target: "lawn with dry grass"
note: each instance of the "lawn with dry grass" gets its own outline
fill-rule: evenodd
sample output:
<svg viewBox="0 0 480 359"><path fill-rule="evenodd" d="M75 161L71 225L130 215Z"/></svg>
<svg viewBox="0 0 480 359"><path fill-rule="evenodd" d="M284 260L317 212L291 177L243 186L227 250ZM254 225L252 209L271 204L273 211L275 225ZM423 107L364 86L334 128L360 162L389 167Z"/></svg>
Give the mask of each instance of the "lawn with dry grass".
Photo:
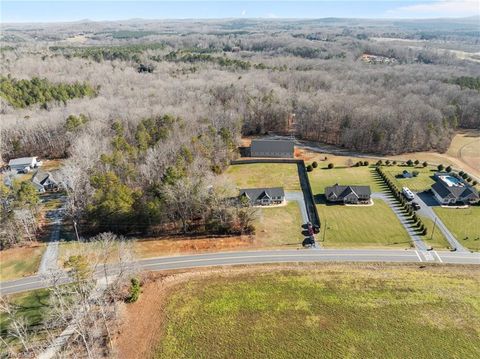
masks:
<svg viewBox="0 0 480 359"><path fill-rule="evenodd" d="M286 206L269 208L267 207L259 209L255 223L256 232L255 237L255 243L257 247L300 247L304 238L302 234L302 219L300 210L296 202L288 202Z"/></svg>
<svg viewBox="0 0 480 359"><path fill-rule="evenodd" d="M480 271L478 266L429 266L420 268L416 265L356 264L313 264L297 266L257 266L257 271L242 269L216 270L213 274L187 278L172 288L163 303L151 306L141 300L130 312L124 327L133 332L140 348L145 341L157 339L153 353L139 353L129 350L131 358L149 357L160 358L420 358L474 358L480 356L479 336L480 316ZM137 323L139 329L149 330L137 335L137 329L132 327L135 318L153 318L157 324L163 320L162 330L153 331L143 323ZM158 288L153 288L157 299Z"/></svg>
<svg viewBox="0 0 480 359"><path fill-rule="evenodd" d="M38 269L43 253L45 249L45 245L41 244L37 244L35 245L8 249L0 251L0 281L11 280L35 274Z"/></svg>
<svg viewBox="0 0 480 359"><path fill-rule="evenodd" d="M297 191L301 190L298 174L297 165L295 164L267 163L254 163L250 164L232 165L227 168L224 175L232 181L239 188L277 187L282 187L286 190L292 190Z"/></svg>

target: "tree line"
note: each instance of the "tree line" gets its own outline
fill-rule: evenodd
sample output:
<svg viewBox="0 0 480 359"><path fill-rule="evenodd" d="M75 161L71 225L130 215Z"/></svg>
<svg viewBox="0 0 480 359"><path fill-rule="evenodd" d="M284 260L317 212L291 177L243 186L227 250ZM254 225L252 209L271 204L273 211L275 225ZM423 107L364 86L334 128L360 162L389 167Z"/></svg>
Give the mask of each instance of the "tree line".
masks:
<svg viewBox="0 0 480 359"><path fill-rule="evenodd" d="M97 90L88 84L84 83L76 82L72 84L62 83L52 83L47 80L36 77L29 79L18 80L9 76L0 76L0 97L4 98L9 104L17 108L23 108L38 103L45 109L49 101L57 101L65 103L66 101L74 98L91 97L96 95Z"/></svg>

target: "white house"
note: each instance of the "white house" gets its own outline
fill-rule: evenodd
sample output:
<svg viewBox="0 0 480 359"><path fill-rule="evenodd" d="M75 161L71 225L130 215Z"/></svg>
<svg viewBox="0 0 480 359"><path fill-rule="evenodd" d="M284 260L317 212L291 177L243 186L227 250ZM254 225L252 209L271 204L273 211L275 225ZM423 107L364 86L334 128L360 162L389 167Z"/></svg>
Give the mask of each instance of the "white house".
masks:
<svg viewBox="0 0 480 359"><path fill-rule="evenodd" d="M8 166L9 166L11 170L14 170L18 172L23 172L25 173L30 171L30 170L38 167L41 166L41 162L37 160L37 157L23 157L21 158L11 159L9 162Z"/></svg>

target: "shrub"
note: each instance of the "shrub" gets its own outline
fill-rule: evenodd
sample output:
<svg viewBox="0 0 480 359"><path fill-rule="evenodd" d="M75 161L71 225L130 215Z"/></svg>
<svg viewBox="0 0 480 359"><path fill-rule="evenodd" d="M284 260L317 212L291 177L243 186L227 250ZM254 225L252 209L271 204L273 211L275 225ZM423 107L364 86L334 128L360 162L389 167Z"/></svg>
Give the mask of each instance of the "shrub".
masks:
<svg viewBox="0 0 480 359"><path fill-rule="evenodd" d="M312 164L313 169L314 168L317 168L318 166L318 164L315 160Z"/></svg>
<svg viewBox="0 0 480 359"><path fill-rule="evenodd" d="M397 163L397 161L395 160L391 163L394 165L398 164Z"/></svg>
<svg viewBox="0 0 480 359"><path fill-rule="evenodd" d="M468 174L464 172L461 176L463 179L466 179L470 176Z"/></svg>
<svg viewBox="0 0 480 359"><path fill-rule="evenodd" d="M457 174L460 176L463 176L464 172L465 171L461 171Z"/></svg>
<svg viewBox="0 0 480 359"><path fill-rule="evenodd" d="M437 167L438 171L440 171L440 172L444 170L444 168L443 164L439 164Z"/></svg>
<svg viewBox="0 0 480 359"><path fill-rule="evenodd" d="M308 165L306 168L308 172L312 172L313 170L313 169L312 165Z"/></svg>
<svg viewBox="0 0 480 359"><path fill-rule="evenodd" d="M452 167L451 166L447 166L445 170L446 170L446 172L450 173L452 171Z"/></svg>
<svg viewBox="0 0 480 359"><path fill-rule="evenodd" d="M426 162L423 162L422 166L423 164L423 167L427 167L428 166L428 162L424 161Z"/></svg>
<svg viewBox="0 0 480 359"><path fill-rule="evenodd" d="M130 293L126 301L129 303L132 303L137 301L139 297L141 288L140 283L140 281L136 278L132 278L131 281Z"/></svg>
<svg viewBox="0 0 480 359"><path fill-rule="evenodd" d="M418 165L419 164L419 160L415 160L414 163L416 165Z"/></svg>
<svg viewBox="0 0 480 359"><path fill-rule="evenodd" d="M470 182L468 183L472 182L472 178L470 177L469 176L466 180L468 181L466 182Z"/></svg>
<svg viewBox="0 0 480 359"><path fill-rule="evenodd" d="M413 165L413 161L409 159L406 163L407 163L408 166L412 166Z"/></svg>
<svg viewBox="0 0 480 359"><path fill-rule="evenodd" d="M474 186L478 184L479 183L475 180L473 180L472 185L474 185Z"/></svg>
<svg viewBox="0 0 480 359"><path fill-rule="evenodd" d="M330 169L334 168L334 164L333 163L329 163L328 166L329 170Z"/></svg>
<svg viewBox="0 0 480 359"><path fill-rule="evenodd" d="M386 162L385 162L387 166L389 166L391 162L389 161L391 160L386 160Z"/></svg>
<svg viewBox="0 0 480 359"><path fill-rule="evenodd" d="M356 162L354 166L357 167L361 166L360 165L360 162Z"/></svg>
<svg viewBox="0 0 480 359"><path fill-rule="evenodd" d="M417 171L412 171L412 173L413 177L417 177L419 174L419 172Z"/></svg>
<svg viewBox="0 0 480 359"><path fill-rule="evenodd" d="M383 161L382 160L378 160L376 163L377 166L382 166L383 165Z"/></svg>
<svg viewBox="0 0 480 359"><path fill-rule="evenodd" d="M368 161L364 161L363 164L364 166L368 166L369 164L369 162Z"/></svg>

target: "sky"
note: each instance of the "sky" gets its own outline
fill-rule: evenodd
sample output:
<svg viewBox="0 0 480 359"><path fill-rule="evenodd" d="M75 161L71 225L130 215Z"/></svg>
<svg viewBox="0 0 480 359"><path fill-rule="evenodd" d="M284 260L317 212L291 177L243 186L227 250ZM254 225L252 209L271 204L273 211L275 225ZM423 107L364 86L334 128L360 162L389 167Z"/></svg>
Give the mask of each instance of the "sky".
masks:
<svg viewBox="0 0 480 359"><path fill-rule="evenodd" d="M26 22L56 22L75 21L87 19L96 21L109 20L123 20L135 18L152 19L178 19L245 18L321 18L330 17L353 18L428 18L480 16L480 0L344 0L296 1L280 0L262 1L220 0L206 1L196 0L184 1L180 0L174 1L152 0L148 1L129 1L125 0L115 1L80 1L76 0L48 1L39 0L33 1L16 0L12 1L0 0L0 19L3 23Z"/></svg>

